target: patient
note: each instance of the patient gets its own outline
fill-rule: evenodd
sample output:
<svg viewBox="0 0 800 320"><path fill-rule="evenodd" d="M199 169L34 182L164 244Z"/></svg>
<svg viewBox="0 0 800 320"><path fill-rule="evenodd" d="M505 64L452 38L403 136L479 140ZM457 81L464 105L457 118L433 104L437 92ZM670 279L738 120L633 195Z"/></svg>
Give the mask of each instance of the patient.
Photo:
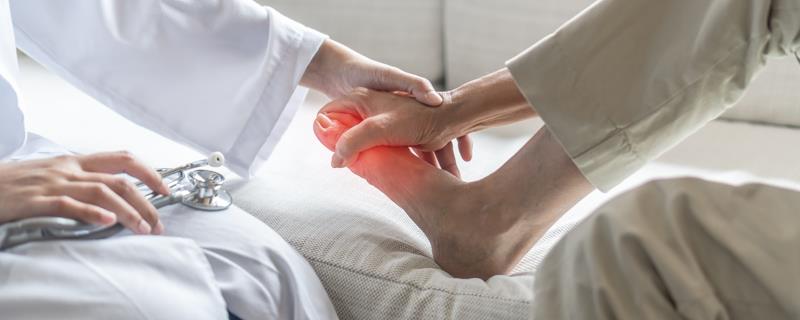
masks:
<svg viewBox="0 0 800 320"><path fill-rule="evenodd" d="M348 166L397 202L430 238L436 263L456 277L487 277L508 273L546 229L568 209L595 188L605 192L716 117L739 98L768 57L800 52L800 12L797 0L726 1L722 0L638 1L606 0L597 2L558 30L507 63L508 67L442 94L445 102L438 108L423 108L413 100L395 95L361 89L324 107L314 126L321 141L335 152L331 163L336 167ZM798 192L763 185L727 186L694 179L679 179L649 183L608 202L559 242L537 270L532 310L535 319L797 319L799 315L797 268L799 264ZM406 148L438 148L469 132L534 116L540 116L545 124L505 166L480 181L464 182L413 156Z"/></svg>

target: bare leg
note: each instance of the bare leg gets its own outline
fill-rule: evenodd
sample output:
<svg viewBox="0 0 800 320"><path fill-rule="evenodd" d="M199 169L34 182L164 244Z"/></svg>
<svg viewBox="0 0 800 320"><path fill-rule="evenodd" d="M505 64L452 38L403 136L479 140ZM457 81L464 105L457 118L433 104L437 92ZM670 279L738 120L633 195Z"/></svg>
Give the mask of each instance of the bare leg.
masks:
<svg viewBox="0 0 800 320"><path fill-rule="evenodd" d="M408 148L380 147L362 152L357 160L350 165L350 169L380 190L401 207L422 230L430 240L435 261L453 276L488 278L494 275L509 273L548 228L570 207L592 189L546 129L539 132L521 151L496 173L478 182L466 183L414 156ZM360 121L350 115L330 113L329 117L319 116L313 127L320 141L332 150L341 133Z"/></svg>

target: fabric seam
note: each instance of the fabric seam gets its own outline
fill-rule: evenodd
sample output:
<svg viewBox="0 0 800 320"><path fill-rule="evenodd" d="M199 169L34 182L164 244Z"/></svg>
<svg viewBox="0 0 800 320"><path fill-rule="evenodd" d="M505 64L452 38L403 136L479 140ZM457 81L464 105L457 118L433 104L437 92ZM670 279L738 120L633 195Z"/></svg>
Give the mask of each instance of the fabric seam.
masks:
<svg viewBox="0 0 800 320"><path fill-rule="evenodd" d="M418 290L427 291L435 291L456 296L467 296L514 303L528 305L532 304L533 301L508 298L490 296L486 295L470 293L464 293L454 292L441 288L427 287L405 281L401 281L366 272L352 268L347 267L334 263L311 257L306 256L306 259L314 263L321 264L367 277L375 279L411 287Z"/></svg>

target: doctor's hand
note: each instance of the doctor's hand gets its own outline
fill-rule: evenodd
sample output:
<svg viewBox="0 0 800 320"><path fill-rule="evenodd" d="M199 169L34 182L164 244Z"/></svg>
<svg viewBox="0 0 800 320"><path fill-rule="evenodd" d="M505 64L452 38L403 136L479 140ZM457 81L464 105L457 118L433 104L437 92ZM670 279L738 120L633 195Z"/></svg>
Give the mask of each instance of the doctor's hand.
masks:
<svg viewBox="0 0 800 320"><path fill-rule="evenodd" d="M126 152L115 152L80 156L64 156L41 160L6 163L0 164L0 223L37 216L56 216L70 218L98 225L110 225L118 222L138 234L162 234L164 227L159 218L156 209L141 195L136 187L124 177L115 174L126 173L142 181L150 188L162 194L168 194L169 190L157 173Z"/></svg>
<svg viewBox="0 0 800 320"><path fill-rule="evenodd" d="M399 69L370 59L356 52L341 44L329 39L325 41L309 65L301 80L301 84L308 87L322 92L332 99L337 99L349 93L355 88L364 87L375 90L392 92L397 91L409 93L420 102L429 106L438 106L444 101L427 79L403 71Z"/></svg>

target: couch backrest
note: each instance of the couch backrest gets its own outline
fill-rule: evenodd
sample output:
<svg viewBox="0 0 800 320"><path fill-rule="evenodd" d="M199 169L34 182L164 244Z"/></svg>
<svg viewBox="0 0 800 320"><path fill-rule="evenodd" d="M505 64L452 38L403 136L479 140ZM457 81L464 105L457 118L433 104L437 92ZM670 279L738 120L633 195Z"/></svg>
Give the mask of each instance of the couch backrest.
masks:
<svg viewBox="0 0 800 320"><path fill-rule="evenodd" d="M272 7L293 19L329 35L334 39L369 57L436 81L440 81L444 78L443 55L443 26L441 22L442 10L442 1L436 0L258 0L258 2Z"/></svg>

